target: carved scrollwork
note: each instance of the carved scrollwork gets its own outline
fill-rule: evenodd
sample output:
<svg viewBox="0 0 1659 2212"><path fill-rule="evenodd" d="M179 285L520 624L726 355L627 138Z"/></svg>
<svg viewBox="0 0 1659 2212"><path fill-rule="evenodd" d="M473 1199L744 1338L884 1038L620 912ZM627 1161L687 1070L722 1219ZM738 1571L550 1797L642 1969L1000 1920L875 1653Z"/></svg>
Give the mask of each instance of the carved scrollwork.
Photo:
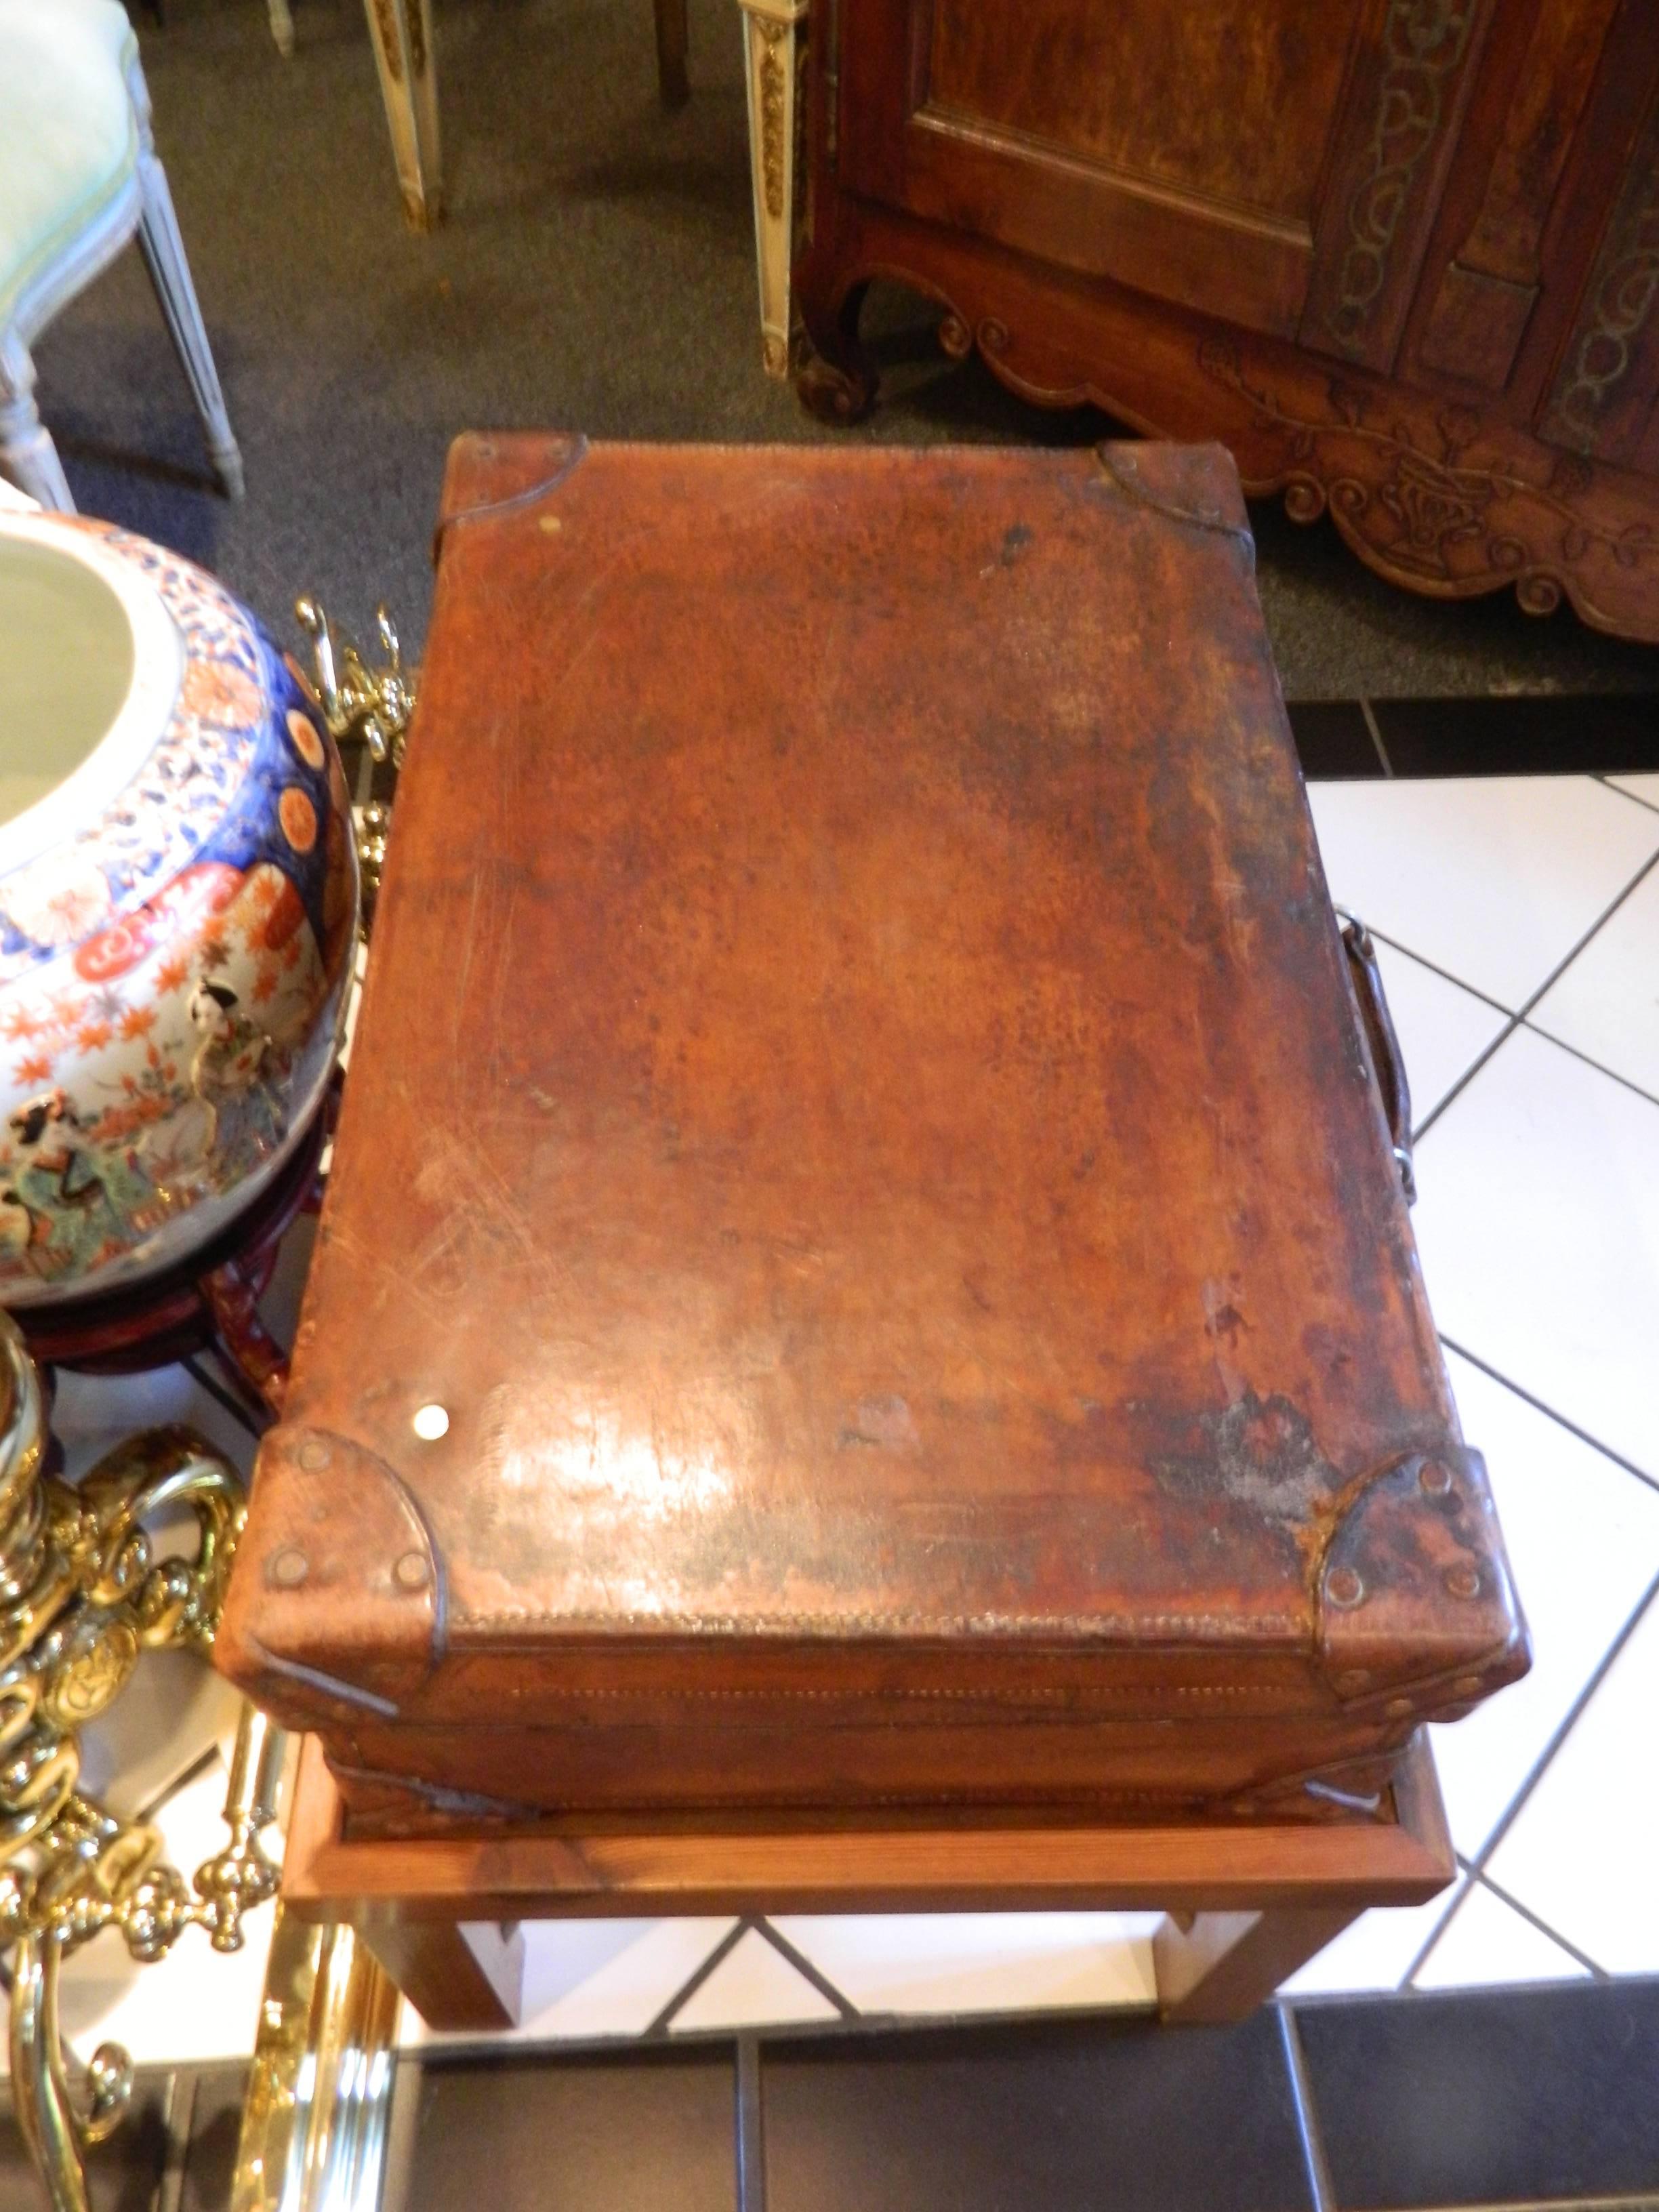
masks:
<svg viewBox="0 0 1659 2212"><path fill-rule="evenodd" d="M755 20L761 43L757 70L758 111L760 122L763 188L766 213L774 221L782 221L786 208L786 191L790 30L787 25L758 15Z"/></svg>
<svg viewBox="0 0 1659 2212"><path fill-rule="evenodd" d="M1641 522L1611 528L1594 522L1577 503L1593 483L1593 472L1577 457L1563 456L1537 478L1479 453L1481 423L1473 410L1445 406L1434 415L1435 443L1426 444L1419 428L1394 415L1374 420L1395 404L1337 375L1322 379L1327 409L1322 416L1281 401L1264 379L1248 375L1232 341L1215 338L1200 347L1199 364L1206 375L1247 403L1258 425L1280 434L1289 465L1284 473L1287 511L1297 520L1316 520L1328 497L1332 513L1354 542L1431 590L1470 591L1513 582L1522 607L1538 614L1552 611L1561 599L1561 579L1539 558L1535 538L1522 538L1509 517L1517 510L1540 520L1553 533L1553 553L1566 572L1595 553L1627 569L1659 557L1659 532Z"/></svg>
<svg viewBox="0 0 1659 2212"><path fill-rule="evenodd" d="M1462 66L1477 9L1476 0L1391 0L1383 31L1385 58L1363 171L1345 209L1348 240L1341 264L1337 297L1325 318L1329 333L1346 347L1360 340L1387 279L1389 258L1418 169L1440 132L1446 87Z"/></svg>
<svg viewBox="0 0 1659 2212"><path fill-rule="evenodd" d="M398 31L394 0L372 0L375 25L386 70L395 85L401 86L404 81L403 51Z"/></svg>
<svg viewBox="0 0 1659 2212"><path fill-rule="evenodd" d="M1638 164L1614 220L1593 279L1589 298L1555 390L1551 409L1551 434L1585 451L1595 448L1607 408L1630 371L1636 347L1659 298L1659 168ZM1649 144L1659 153L1659 132L1654 132Z"/></svg>

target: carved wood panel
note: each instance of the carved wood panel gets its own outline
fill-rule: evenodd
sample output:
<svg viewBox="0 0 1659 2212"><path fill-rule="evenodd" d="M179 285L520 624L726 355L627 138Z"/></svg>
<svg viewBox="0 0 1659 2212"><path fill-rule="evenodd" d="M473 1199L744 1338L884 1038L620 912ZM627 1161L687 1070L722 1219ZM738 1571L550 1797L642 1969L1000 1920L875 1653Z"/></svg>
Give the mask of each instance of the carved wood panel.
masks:
<svg viewBox="0 0 1659 2212"><path fill-rule="evenodd" d="M931 107L1010 131L1117 175L1310 226L1328 135L1360 7L1323 0L1257 0L1255 4L1170 5L1170 0L1113 0L1113 5L1079 5L1079 0L1022 0L1018 11L982 0L933 0L926 100Z"/></svg>
<svg viewBox="0 0 1659 2212"><path fill-rule="evenodd" d="M842 42L846 67L840 110L847 185L915 214L953 223L1083 273L1110 276L1164 298L1212 307L1251 327L1291 334L1306 296L1320 185L1358 29L1377 0L846 0Z"/></svg>
<svg viewBox="0 0 1659 2212"><path fill-rule="evenodd" d="M1492 8L1492 0L1383 0L1380 22L1352 78L1341 130L1342 154L1333 169L1317 234L1307 304L1297 334L1302 344L1376 368L1388 369L1395 360Z"/></svg>
<svg viewBox="0 0 1659 2212"><path fill-rule="evenodd" d="M1659 103L1656 99L1647 118L1599 252L1542 420L1542 434L1572 451L1610 460L1633 461L1639 455L1659 402Z"/></svg>
<svg viewBox="0 0 1659 2212"><path fill-rule="evenodd" d="M1522 57L1516 88L1474 220L1442 276L1419 350L1423 366L1467 379L1496 393L1506 386L1540 291L1544 234L1620 0L1543 0Z"/></svg>

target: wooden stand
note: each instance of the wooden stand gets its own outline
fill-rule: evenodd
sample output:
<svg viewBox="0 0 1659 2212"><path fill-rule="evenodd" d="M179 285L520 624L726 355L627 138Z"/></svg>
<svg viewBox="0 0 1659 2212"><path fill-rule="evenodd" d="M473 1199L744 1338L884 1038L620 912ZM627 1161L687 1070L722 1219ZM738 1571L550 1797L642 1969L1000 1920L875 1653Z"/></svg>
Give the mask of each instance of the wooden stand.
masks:
<svg viewBox="0 0 1659 2212"><path fill-rule="evenodd" d="M122 1289L75 1299L23 1307L14 1316L37 1364L105 1376L143 1371L212 1349L225 1358L258 1410L273 1419L280 1410L289 1355L265 1328L257 1305L274 1272L281 1240L298 1214L319 1202L320 1161L337 1115L337 1077L291 1157L244 1213L211 1243L174 1268Z"/></svg>
<svg viewBox="0 0 1659 2212"><path fill-rule="evenodd" d="M404 1840L352 1841L345 1835L341 1801L315 1738L305 1741L290 1821L283 1892L286 1911L303 1921L349 1923L429 2027L453 2032L513 2026L518 2015L523 1920L744 1913L1164 1909L1170 1915L1153 1943L1160 2014L1170 2022L1240 2019L1370 1905L1420 1904L1449 1884L1455 1869L1426 1738L1419 1735L1402 1767L1389 1820L1336 1824L1119 1828L869 1830L764 1834L514 1834L479 1831Z"/></svg>

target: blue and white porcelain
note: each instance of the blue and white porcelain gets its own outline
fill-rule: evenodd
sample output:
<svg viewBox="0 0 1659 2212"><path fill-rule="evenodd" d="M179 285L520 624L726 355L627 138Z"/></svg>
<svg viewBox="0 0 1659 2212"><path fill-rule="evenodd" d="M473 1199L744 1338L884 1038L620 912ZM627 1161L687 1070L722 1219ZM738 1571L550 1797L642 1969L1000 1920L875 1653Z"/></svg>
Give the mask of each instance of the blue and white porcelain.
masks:
<svg viewBox="0 0 1659 2212"><path fill-rule="evenodd" d="M16 1307L108 1290L172 1266L216 1237L282 1167L319 1109L339 1045L356 932L357 883L348 794L337 757L303 675L233 596L195 565L119 529L74 516L0 511L0 1304Z"/></svg>

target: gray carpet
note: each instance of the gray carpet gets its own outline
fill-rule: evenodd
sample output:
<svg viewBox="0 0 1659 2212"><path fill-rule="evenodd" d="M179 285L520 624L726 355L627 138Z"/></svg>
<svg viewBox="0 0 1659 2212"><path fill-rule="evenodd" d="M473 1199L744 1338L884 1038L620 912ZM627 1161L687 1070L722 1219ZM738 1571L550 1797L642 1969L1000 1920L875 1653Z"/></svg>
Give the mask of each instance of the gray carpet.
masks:
<svg viewBox="0 0 1659 2212"><path fill-rule="evenodd" d="M464 427L554 425L635 439L1080 441L1105 427L1092 411L1049 416L1012 399L978 364L949 364L933 343L931 311L896 294L871 302L888 380L879 410L855 432L824 430L759 371L738 11L732 0L693 0L692 103L672 117L658 107L648 0L440 0L440 64L452 219L430 239L404 228L361 7L353 0L297 0L298 53L284 64L270 43L261 0L168 0L166 27L140 20L157 131L247 470L248 499L233 508L209 487L188 399L136 255L126 256L62 316L37 346L40 400L81 505L169 542L211 567L285 633L295 592L307 587L358 625L385 594L417 647L430 602L427 551L446 445ZM1565 611L1539 623L1506 597L1451 606L1419 600L1383 585L1346 554L1328 524L1300 530L1271 501L1256 509L1261 591L1287 693L1293 699L1502 691L1659 690L1659 653L1595 636Z"/></svg>

